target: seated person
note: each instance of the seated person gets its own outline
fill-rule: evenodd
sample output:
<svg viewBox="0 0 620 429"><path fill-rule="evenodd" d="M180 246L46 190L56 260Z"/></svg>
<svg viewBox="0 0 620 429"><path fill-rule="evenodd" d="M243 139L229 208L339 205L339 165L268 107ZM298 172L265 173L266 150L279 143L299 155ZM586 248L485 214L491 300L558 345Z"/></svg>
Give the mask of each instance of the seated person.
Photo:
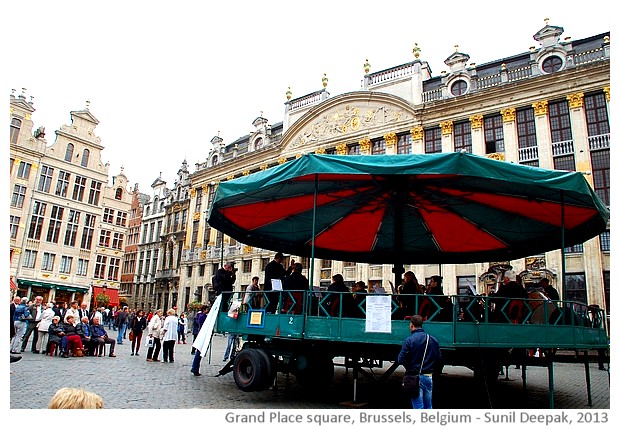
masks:
<svg viewBox="0 0 620 429"><path fill-rule="evenodd" d="M61 349L61 345L62 337L66 335L64 331L63 332L63 327L60 323L60 316L54 316L50 325L48 329L48 340L46 352L51 352L51 345L54 344L57 349Z"/></svg>
<svg viewBox="0 0 620 429"><path fill-rule="evenodd" d="M95 343L95 347L96 347L93 351L93 355L98 351L98 356L102 356L105 343L106 344L110 344L110 348L109 357L117 357L114 353L115 346L117 341L109 337L106 331L101 323L99 318L95 317L92 322L91 329L91 340Z"/></svg>
<svg viewBox="0 0 620 429"><path fill-rule="evenodd" d="M353 312L352 317L365 318L366 295L367 295L366 285L364 281L359 281L354 284L352 288L353 300Z"/></svg>
<svg viewBox="0 0 620 429"><path fill-rule="evenodd" d="M91 340L91 329L89 323L88 317L84 316L81 320L81 322L76 325L76 329L82 341L82 343L88 354L88 355L92 355L93 347L94 349L94 344Z"/></svg>
<svg viewBox="0 0 620 429"><path fill-rule="evenodd" d="M66 322L61 325L65 334L62 338L61 342L61 346L62 352L61 356L66 358L69 357L69 350L74 356L77 355L77 350L79 349L83 350L83 345L80 336L77 331L76 325L74 325L74 321L75 317L69 313L65 318Z"/></svg>
<svg viewBox="0 0 620 429"><path fill-rule="evenodd" d="M423 292L423 287L419 284L415 274L411 271L404 272L403 283L399 286L398 291L399 295L405 295L397 297L400 310L398 313L398 318L402 318L416 314L416 303L419 305L416 295L421 295Z"/></svg>
<svg viewBox="0 0 620 429"><path fill-rule="evenodd" d="M431 299L441 308L439 312L432 320L437 321L452 321L453 315L453 305L451 300L449 297L445 297L442 286L442 277L434 274L430 279L426 294L429 295L433 295ZM429 312L431 313L426 315L427 318L433 315L437 309L437 305L431 304Z"/></svg>
<svg viewBox="0 0 620 429"><path fill-rule="evenodd" d="M285 278L283 284L283 290L288 291L305 291L309 290L309 281L302 273L303 267L301 263L298 262L293 264L293 269L290 275ZM286 292L283 297L284 307L283 313L301 314L303 306L303 292Z"/></svg>

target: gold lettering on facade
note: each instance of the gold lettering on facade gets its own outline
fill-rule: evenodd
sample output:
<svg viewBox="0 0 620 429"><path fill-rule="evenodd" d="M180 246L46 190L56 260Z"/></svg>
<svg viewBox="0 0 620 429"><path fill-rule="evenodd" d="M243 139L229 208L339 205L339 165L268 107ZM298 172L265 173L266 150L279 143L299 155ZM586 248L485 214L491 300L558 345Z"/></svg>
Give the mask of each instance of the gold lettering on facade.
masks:
<svg viewBox="0 0 620 429"><path fill-rule="evenodd" d="M572 108L579 108L583 107L583 101L584 93L580 92L580 93L569 94L566 98L569 102L569 107Z"/></svg>
<svg viewBox="0 0 620 429"><path fill-rule="evenodd" d="M470 117L471 129L481 129L483 125L483 115L474 115Z"/></svg>
<svg viewBox="0 0 620 429"><path fill-rule="evenodd" d="M410 132L412 140L422 140L423 136L423 128L422 126L418 126L411 129Z"/></svg>
<svg viewBox="0 0 620 429"><path fill-rule="evenodd" d="M339 143L336 147L337 154L340 155L346 155L347 153L347 145L344 143L340 144Z"/></svg>
<svg viewBox="0 0 620 429"><path fill-rule="evenodd" d="M547 115L548 111L548 101L546 100L542 100L544 101L539 101L532 104L533 110L534 108L534 113L536 116Z"/></svg>
<svg viewBox="0 0 620 429"><path fill-rule="evenodd" d="M516 118L516 109L514 108L510 108L506 109L500 110L501 115L502 114L504 124L505 123L510 122L514 122Z"/></svg>
<svg viewBox="0 0 620 429"><path fill-rule="evenodd" d="M440 122L440 126L442 131L442 135L447 135L452 134L453 130L453 122L451 121L447 121L443 122Z"/></svg>
<svg viewBox="0 0 620 429"><path fill-rule="evenodd" d="M390 148L395 146L397 142L397 137L396 133L392 132L391 132L384 135L384 139L386 144L386 147Z"/></svg>
<svg viewBox="0 0 620 429"><path fill-rule="evenodd" d="M365 138L359 141L360 148L360 152L363 154L370 154L371 144L371 140L367 138Z"/></svg>

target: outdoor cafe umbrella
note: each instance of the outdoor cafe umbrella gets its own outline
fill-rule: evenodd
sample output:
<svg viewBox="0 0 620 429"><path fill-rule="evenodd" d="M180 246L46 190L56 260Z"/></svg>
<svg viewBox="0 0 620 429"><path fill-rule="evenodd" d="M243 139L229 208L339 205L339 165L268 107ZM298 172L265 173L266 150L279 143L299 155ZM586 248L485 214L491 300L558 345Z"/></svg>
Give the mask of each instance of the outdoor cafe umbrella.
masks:
<svg viewBox="0 0 620 429"><path fill-rule="evenodd" d="M357 262L394 264L398 276L403 264L454 263L512 260L581 243L605 231L609 213L581 173L551 170L508 163L462 152L438 154L380 155L307 155L273 168L219 184L208 218L211 226L247 245L302 256Z"/></svg>

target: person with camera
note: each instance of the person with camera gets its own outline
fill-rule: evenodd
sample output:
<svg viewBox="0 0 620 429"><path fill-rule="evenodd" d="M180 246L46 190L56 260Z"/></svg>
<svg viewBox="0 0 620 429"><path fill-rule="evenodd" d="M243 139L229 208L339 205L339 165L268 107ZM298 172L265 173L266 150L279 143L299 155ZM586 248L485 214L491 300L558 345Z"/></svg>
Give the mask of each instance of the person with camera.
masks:
<svg viewBox="0 0 620 429"><path fill-rule="evenodd" d="M216 295L222 295L221 302L221 311L228 311L229 305L229 300L230 300L236 279L237 268L234 268L233 263L229 262L226 262L223 267L217 270L215 278L216 288Z"/></svg>

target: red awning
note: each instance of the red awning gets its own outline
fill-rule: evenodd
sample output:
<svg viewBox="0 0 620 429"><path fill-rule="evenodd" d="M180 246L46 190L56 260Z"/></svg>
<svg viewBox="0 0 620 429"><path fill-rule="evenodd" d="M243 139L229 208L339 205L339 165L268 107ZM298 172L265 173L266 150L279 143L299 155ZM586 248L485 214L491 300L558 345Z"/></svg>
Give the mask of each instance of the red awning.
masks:
<svg viewBox="0 0 620 429"><path fill-rule="evenodd" d="M16 284L15 283L11 277L10 280L10 290L16 290L18 289Z"/></svg>
<svg viewBox="0 0 620 429"><path fill-rule="evenodd" d="M92 294L93 300L98 294L103 293L109 297L110 299L108 306L118 306L119 302L118 289L93 286Z"/></svg>

